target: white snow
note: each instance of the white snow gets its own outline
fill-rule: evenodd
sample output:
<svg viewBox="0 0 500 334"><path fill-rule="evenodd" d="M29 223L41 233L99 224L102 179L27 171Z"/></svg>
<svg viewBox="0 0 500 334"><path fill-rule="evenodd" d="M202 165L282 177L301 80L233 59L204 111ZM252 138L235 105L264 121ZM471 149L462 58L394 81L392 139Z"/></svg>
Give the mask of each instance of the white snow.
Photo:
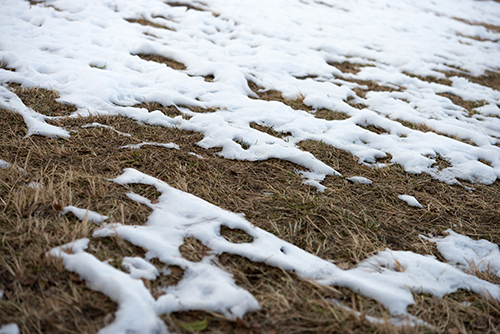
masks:
<svg viewBox="0 0 500 334"><path fill-rule="evenodd" d="M149 280L160 274L147 262L155 257L166 265L177 265L185 271L183 278L177 285L164 288L164 294L152 303L140 283L135 285L142 300L148 300L148 307L141 312L151 312L149 328L153 328L158 315L181 310L208 310L221 313L230 318L240 317L247 312L259 309L259 305L252 295L236 285L232 277L218 266L215 254L228 253L243 256L253 261L262 262L314 280L320 284L346 287L365 296L375 299L387 308L395 317L407 317L407 306L414 303L413 293L427 293L439 297L462 289L471 291L500 300L500 288L496 285L479 279L433 257L410 252L385 250L377 253L350 270L342 270L329 261L323 260L252 225L240 215L226 211L192 195L173 188L164 182L133 169L127 170L113 181L119 184L137 183L154 186L161 194L155 202L134 193L127 194L130 199L148 206L153 210L145 225L105 224L93 233L95 237L117 236L147 250L145 259L126 259L124 263L130 272L128 280L147 276ZM88 242L86 238L50 252L54 256L60 256L64 259L67 269L81 274L91 287L99 286L99 290L115 301L114 290L109 290L94 273L100 273L102 266L106 266L106 276L109 281L122 280L125 274L99 261L84 251ZM193 237L199 240L212 251L199 262L192 262L182 257L179 248L184 242L184 237ZM219 234L222 225L242 230L254 238L251 243L231 243ZM124 329L125 324L118 318L111 326ZM75 255L60 251L66 247L72 249ZM168 275L169 271L162 271L162 275ZM128 293L135 288L130 287Z"/></svg>
<svg viewBox="0 0 500 334"><path fill-rule="evenodd" d="M409 205L414 207L423 208L423 207L418 201L415 197L408 195L398 195L398 198L404 201Z"/></svg>
<svg viewBox="0 0 500 334"><path fill-rule="evenodd" d="M299 0L249 1L223 0L185 1L203 10L170 5L162 0L90 0L86 1L50 0L34 5L28 1L0 0L0 58L12 71L0 69L0 107L23 116L28 135L71 138L68 130L46 123L53 118L27 107L9 88L10 82L58 91L58 102L75 105L77 109L70 117L98 115L122 115L142 124L200 132L204 138L197 144L204 149L219 147L224 158L253 161L277 158L297 164L304 183L325 192L324 178L344 173L298 147L300 142L311 139L351 153L358 163L377 168L399 163L409 173L425 173L447 184L460 184L460 180L490 184L500 177L500 92L455 75L448 78L451 85L426 81L421 77L447 78L443 72L456 72L476 76L500 69L500 34L477 23L500 26L500 3L492 1L455 0L392 1L388 0ZM131 192L128 197L153 209L146 223L104 224L94 232L94 238L116 235L147 250L145 258L127 257L122 264L129 274L117 269L85 252L90 239L82 239L54 249L49 254L62 258L67 269L79 274L91 288L106 294L119 305L115 320L99 333L164 333L168 330L159 315L182 310L209 310L235 319L260 308L254 297L235 283L231 275L216 265L216 254L227 252L276 266L327 285L343 286L381 302L397 319L407 319L406 307L414 302L412 293L425 292L439 297L462 288L499 299L499 288L433 257L395 250L381 251L347 271L306 252L250 224L242 216L221 209L143 173L129 169L113 181L120 184L141 183L155 186L162 194L156 203ZM498 246L482 241L474 241L450 232L447 238L432 238L446 259L464 269L490 270L498 275ZM151 264L151 258L185 270L180 284L164 288L164 294L155 300L140 279L155 279L170 272L167 267L159 269ZM287 100L301 99L313 111L296 110L281 102L260 100L250 88L249 81L266 90L278 90ZM179 250L185 237L195 237L212 250L199 263L184 259ZM253 243L232 244L220 235L220 225L241 229L253 237ZM69 206L63 212L73 212L79 219L102 223L108 216ZM175 70L163 64L142 59L141 54L159 55L185 64L186 70ZM161 111L135 107L144 101L177 108L182 116L170 117ZM471 112L453 103L444 93L456 95L466 101L481 101ZM346 115L344 120L326 120L314 116L321 107ZM145 145L181 149L174 143L145 142L119 147L137 149ZM287 135L282 139L250 126L253 122ZM367 81L385 88L357 95L358 89L367 90ZM413 196L399 195L407 204L423 208ZM126 136L130 135L98 122L83 127L104 127ZM360 70L341 72L340 63L350 63ZM347 180L367 185L372 181L356 175ZM130 22L142 18L167 29ZM445 159L451 166L440 170L437 159ZM369 130L370 126L384 130L380 134ZM11 165L0 159L0 169ZM359 110L350 103L366 106ZM379 160L392 156L387 164ZM213 75L213 81L203 79Z"/></svg>
<svg viewBox="0 0 500 334"><path fill-rule="evenodd" d="M12 324L7 324L0 327L0 334L18 334L20 333L17 324L16 324L10 323Z"/></svg>
<svg viewBox="0 0 500 334"><path fill-rule="evenodd" d="M74 214L77 218L83 221L83 220L87 219L87 221L95 223L101 223L105 220L109 218L109 217L90 210L80 208L72 206L66 206L65 208L64 206L62 213L64 214L70 212Z"/></svg>
<svg viewBox="0 0 500 334"><path fill-rule="evenodd" d="M345 178L348 180L354 183L363 184L372 184L372 181L364 177L356 176L351 177Z"/></svg>
<svg viewBox="0 0 500 334"><path fill-rule="evenodd" d="M131 144L118 147L121 149L126 148L135 149L139 149L143 146L147 145L154 146L169 148L173 148L178 150L180 149L178 145L174 143L165 143L147 142L142 142L144 143L135 144Z"/></svg>
<svg viewBox="0 0 500 334"><path fill-rule="evenodd" d="M441 237L431 238L423 237L432 242L436 243L438 250L447 261L469 272L479 271L481 272L488 271L500 277L500 253L498 245L492 243L486 240L474 240L464 235L458 234L449 229L444 232L448 232L449 236L443 238Z"/></svg>

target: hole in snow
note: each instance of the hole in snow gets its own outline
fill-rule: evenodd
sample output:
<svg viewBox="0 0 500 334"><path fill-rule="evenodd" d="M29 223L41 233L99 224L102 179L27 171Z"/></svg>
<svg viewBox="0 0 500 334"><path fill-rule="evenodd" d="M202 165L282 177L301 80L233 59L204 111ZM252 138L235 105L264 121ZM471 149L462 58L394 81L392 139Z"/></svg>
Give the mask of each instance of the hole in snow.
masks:
<svg viewBox="0 0 500 334"><path fill-rule="evenodd" d="M183 257L189 261L194 262L201 262L202 258L206 256L211 249L202 244L199 240L195 238L190 237L188 238L184 238L184 243L178 248Z"/></svg>
<svg viewBox="0 0 500 334"><path fill-rule="evenodd" d="M230 242L235 243L249 243L253 242L253 237L248 234L244 231L240 229L232 229L228 227L225 225L221 225L220 230L220 235Z"/></svg>
<svg viewBox="0 0 500 334"><path fill-rule="evenodd" d="M289 132L285 132L287 133L275 131L271 126L269 126L262 124L258 124L254 122L250 122L250 127L259 131L280 138L282 138L293 135Z"/></svg>
<svg viewBox="0 0 500 334"><path fill-rule="evenodd" d="M194 6L190 4L181 2L167 2L165 3L171 7L186 7L186 10L190 10L202 11L206 11L206 10L200 7Z"/></svg>
<svg viewBox="0 0 500 334"><path fill-rule="evenodd" d="M251 81L247 81L249 88L257 95L259 99L267 101L277 101L283 103L296 110L302 110L311 111L314 109L306 104L305 105L303 101L305 97L300 94L295 100L289 99L284 98L281 92L277 91L278 90L266 89ZM250 98L256 99L254 96Z"/></svg>
<svg viewBox="0 0 500 334"><path fill-rule="evenodd" d="M151 102L145 101L141 103L135 105L132 107L139 108L144 108L151 112L158 110L162 112L164 114L170 117L175 117L180 115L183 116L175 106L164 106L156 102Z"/></svg>
<svg viewBox="0 0 500 334"><path fill-rule="evenodd" d="M173 69L178 70L185 70L186 66L183 64L172 59L164 57L159 55L145 54L135 54L138 56L142 59L148 61L153 61L158 63L162 63Z"/></svg>
<svg viewBox="0 0 500 334"><path fill-rule="evenodd" d="M124 19L127 21L131 23L137 23L144 26L150 26L156 28L165 29L169 30L174 31L172 28L155 23L154 23L143 18L139 18L141 19Z"/></svg>

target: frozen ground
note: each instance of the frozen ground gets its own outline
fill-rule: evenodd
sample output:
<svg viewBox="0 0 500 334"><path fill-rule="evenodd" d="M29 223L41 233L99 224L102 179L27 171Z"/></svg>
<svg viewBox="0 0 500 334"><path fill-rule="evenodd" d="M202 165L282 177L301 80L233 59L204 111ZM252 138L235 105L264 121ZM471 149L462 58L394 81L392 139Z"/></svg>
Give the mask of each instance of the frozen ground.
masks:
<svg viewBox="0 0 500 334"><path fill-rule="evenodd" d="M205 135L198 145L205 148L220 147L225 158L255 161L277 157L303 166L304 182L323 190L322 179L339 173L295 144L305 140L321 141L353 154L360 163L383 168L378 159L389 157L412 173L426 173L440 181L455 185L462 180L491 184L500 176L500 91L467 80L467 75L478 76L500 68L500 33L487 29L485 25L500 26L500 2L467 0L417 1L256 0L249 2L226 0L186 1L184 7L153 0L91 0L83 2L64 0L31 4L27 1L0 0L0 58L6 65L0 72L0 107L23 115L29 134L69 137L68 131L46 123L48 117L28 108L8 87L8 82L56 90L60 95L59 102L76 105L75 115L120 114L143 123L196 131ZM433 239L452 266L430 257L394 250L385 250L359 264L356 268L344 271L253 226L242 217L220 209L137 171L127 170L114 182L152 184L163 194L156 205L133 193L129 197L154 209L146 225L103 225L93 237L116 234L149 250L145 259L127 259L128 275L85 253L87 239L51 251L51 255L63 257L67 269L78 273L93 287L120 304L115 321L101 332L166 332L159 314L188 309L209 309L234 318L259 307L252 295L235 284L230 276L214 264L213 254L196 264L183 259L178 249L186 235L196 237L215 252L230 252L286 269L325 284L345 286L379 301L398 317L406 315L406 307L413 302L412 291L442 296L461 288L500 298L499 288L467 273L472 262L480 269L487 260L498 271L498 249L487 243L472 243L453 233L445 239ZM188 273L177 286L168 288L156 301L138 278L142 275L168 275L151 271L148 261L155 256L166 264L177 264ZM231 244L219 236L220 225L242 229L255 238L252 244ZM277 90L286 100L302 100L308 110L295 110L282 101L256 99L255 85L261 90ZM133 106L145 101L177 106L182 116L173 117ZM175 69L158 62L145 60L144 54L160 56L184 64L184 68ZM344 116L339 120L326 120L313 115L323 108ZM281 139L253 128L252 122L289 135ZM449 93L471 103L470 111L452 102ZM101 217L107 212L88 213L82 218ZM436 162L444 158L450 165L442 170ZM142 143L176 148L176 143ZM417 200L401 197L411 205L419 205ZM351 182L369 183L361 176ZM0 160L0 167L8 167L10 162ZM149 25L136 23L143 18ZM452 248L452 258L445 255ZM240 297L227 299L227 294Z"/></svg>

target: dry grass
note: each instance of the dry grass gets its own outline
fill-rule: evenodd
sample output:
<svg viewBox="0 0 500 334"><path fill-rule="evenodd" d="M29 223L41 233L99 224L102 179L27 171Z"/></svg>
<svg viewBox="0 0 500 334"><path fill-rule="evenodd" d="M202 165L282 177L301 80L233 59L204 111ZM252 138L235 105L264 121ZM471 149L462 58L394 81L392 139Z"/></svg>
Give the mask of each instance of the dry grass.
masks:
<svg viewBox="0 0 500 334"><path fill-rule="evenodd" d="M418 234L440 235L449 228L477 239L485 239L500 245L500 183L491 186L475 185L472 193L460 187L439 183L427 176L408 174L398 165L374 169L358 164L351 155L320 142L306 141L299 145L346 176L363 176L373 180L373 185L352 184L340 177L328 177L324 183L328 188L323 195L302 183L302 179L293 171L300 168L292 163L273 159L259 162L229 161L216 155L217 149L205 150L195 145L203 137L196 133L153 126L144 126L124 117L63 118L52 123L73 131L70 139L58 139L35 136L25 138L26 128L20 116L0 109L1 159L14 163L14 168L0 169L0 288L6 293L0 303L0 323L16 322L23 333L94 333L112 320L116 305L103 295L88 289L79 277L65 270L60 262L43 256L51 248L79 238L90 237L97 225L79 221L71 215L59 215L60 208L69 204L107 214L111 223L143 224L152 210L129 199L125 194L131 190L153 200L160 194L150 186L120 186L108 180L121 174L124 167L132 167L162 180L179 189L191 193L227 210L244 213L250 222L324 259L333 259L343 268L352 267L375 252L387 248L440 256L434 245L421 240ZM376 302L343 288L323 287L286 272L230 254L220 254L219 259L222 266L233 274L238 284L251 292L263 308L234 323L212 312L183 312L162 316L170 329L180 333L192 333L188 326L196 321L207 325L206 332L215 333L428 333L434 331L429 328L401 328L388 325L373 325L355 313L336 307L329 300L333 298L361 314L389 318L387 311ZM436 327L434 332L455 333L484 333L500 331L499 303L462 291L440 299L415 294L416 304L409 310ZM124 256L143 256L145 251L119 238L92 238L88 252L122 270L121 261ZM55 102L56 91L10 86L28 106L48 115L64 115L75 109ZM172 274L145 283L156 298L162 293L157 288L177 284L184 274L179 267L170 267ZM199 260L209 250L196 239L187 238L180 251L190 260ZM180 150L146 146L138 150L117 149L121 146L145 141L174 142L180 146ZM242 231L223 227L221 235L234 242L252 242L251 238ZM140 105L153 111L157 109L170 116L181 115L175 108L147 102ZM425 209L412 208L396 197L403 193L415 196ZM100 122L132 136L126 137L106 128L81 128L90 122ZM254 128L278 137L286 136L264 125L252 124ZM259 92L262 98L286 101L275 92ZM491 274L481 272L480 277L498 284L500 279ZM299 100L285 102L304 109ZM165 265L153 258L152 263L160 269ZM332 112L332 120L346 117ZM40 187L28 187L31 182L39 183ZM200 154L204 159L199 159L188 152Z"/></svg>

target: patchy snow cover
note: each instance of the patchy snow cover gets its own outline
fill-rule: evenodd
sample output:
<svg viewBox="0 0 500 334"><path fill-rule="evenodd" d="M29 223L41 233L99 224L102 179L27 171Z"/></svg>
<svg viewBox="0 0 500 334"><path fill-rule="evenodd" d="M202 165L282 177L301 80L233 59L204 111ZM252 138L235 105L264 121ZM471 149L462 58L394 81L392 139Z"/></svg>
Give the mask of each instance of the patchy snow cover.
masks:
<svg viewBox="0 0 500 334"><path fill-rule="evenodd" d="M404 201L409 205L414 207L423 208L423 206L419 203L415 197L408 195L398 195L398 198Z"/></svg>
<svg viewBox="0 0 500 334"><path fill-rule="evenodd" d="M319 141L353 154L359 163L375 167L388 166L377 160L388 157L411 173L426 173L443 182L458 184L460 179L490 184L500 177L500 92L455 75L449 78L450 85L423 77L445 78L444 72L478 75L500 68L500 35L475 22L500 26L500 3L491 1L453 0L392 1L286 0L241 2L233 0L186 1L202 10L170 5L160 0L90 0L82 2L54 0L33 4L27 1L0 0L0 59L15 71L0 69L0 107L22 115L30 135L70 138L68 131L45 122L51 118L27 107L7 86L11 83L56 90L60 96L58 102L76 105L77 110L71 117L95 115L123 115L143 124L201 132L205 137L197 144L204 148L221 147L220 155L227 158L252 161L276 158L292 162L306 169L297 171L307 184L324 191L324 177L341 173L296 145L305 140ZM50 255L61 257L67 269L78 273L90 287L109 296L119 306L115 320L100 333L166 333L166 327L158 315L181 310L210 310L234 319L260 307L251 294L235 284L232 276L216 265L218 253L227 252L283 268L323 284L343 286L379 301L395 316L407 316L406 307L414 302L412 292L426 292L439 297L463 288L499 299L499 288L432 257L406 252L385 250L365 260L353 269L343 270L253 226L240 215L230 213L131 168L114 180L118 183L140 183L154 185L162 194L156 203L131 192L128 197L153 209L146 225L104 224L93 237L117 235L148 250L145 258L125 258L123 264L130 273L121 272L86 252L88 238L52 250ZM450 237L434 240L446 253L460 246L468 252L459 259L457 251L449 260L465 268L472 262L480 268L487 261L495 269L495 248L460 239L450 233ZM167 269L158 270L148 261L153 258L183 268L184 276L177 286L164 287L165 294L155 300L139 278L151 279L168 273ZM185 237L195 237L214 251L195 263L184 259L178 250ZM312 111L296 110L281 102L260 100L250 88L249 81L265 90L278 90L287 100L301 99ZM220 225L241 229L253 237L253 243L232 244L220 235ZM170 117L159 110L151 111L134 105L148 101L176 107L183 116ZM159 55L185 64L186 70L175 70L163 64L142 59L141 54ZM313 115L322 107L343 115L343 120L324 120ZM477 104L470 112L452 102L446 93ZM105 216L75 207L81 218L103 222ZM289 135L282 139L251 127L252 122ZM165 29L134 23L133 19L145 19ZM445 159L451 166L440 170L436 160ZM196 112L186 107L206 108L211 112ZM342 63L349 63L354 70L343 70ZM370 85L380 88L361 94Z"/></svg>
<svg viewBox="0 0 500 334"><path fill-rule="evenodd" d="M500 176L500 119L500 92L457 76L450 78L451 86L421 79L426 76L443 79L445 70L479 75L500 67L500 35L472 21L500 26L500 3L491 1L453 0L394 1L287 0L242 2L234 0L206 0L200 10L189 10L185 7L171 6L161 0L93 0L77 3L64 0L53 0L33 5L26 1L2 0L0 14L1 31L0 56L14 71L0 70L0 106L22 114L28 127L28 135L37 134L68 137L67 131L45 123L47 118L28 108L3 85L12 81L27 86L54 89L61 95L57 101L77 105L77 114L121 114L143 123L203 132L205 138L198 144L205 148L222 147L221 155L229 159L257 160L281 158L295 163L322 177L307 178L307 183L317 187L325 175L335 175L336 171L295 145L302 140L316 140L350 152L359 158L358 163L379 166L377 159L392 155L391 163L398 163L411 173L425 173L453 185L459 179L490 184ZM280 102L257 100L246 81L250 81L266 89L279 90L287 100L301 97L314 111L295 110ZM201 113L178 107L180 111L190 118L170 117L157 110L152 112L132 106L146 101L169 105L214 108L215 112ZM159 55L184 63L186 70L175 70L163 64L141 59L138 54ZM330 121L313 117L317 108L325 108L347 115L347 119ZM481 101L472 113L453 103L443 93L453 94L467 101ZM251 122L271 127L276 131L292 134L283 140L250 127ZM366 89L368 80L385 88L357 96L355 88ZM145 26L125 20L142 18L168 29ZM345 62L359 66L359 72L351 70L340 71L338 64ZM452 166L441 170L435 163L438 156L448 161ZM422 124L435 131L420 132L414 124ZM370 124L386 131L380 134L367 130ZM348 99L367 108L359 110L347 103ZM202 80L208 74L214 77L213 82Z"/></svg>
<svg viewBox="0 0 500 334"><path fill-rule="evenodd" d="M87 219L87 221L95 223L101 223L105 220L109 218L109 217L90 210L79 208L72 206L66 206L65 208L64 206L62 213L65 214L69 212L73 213L77 218L83 221L83 220Z"/></svg>
<svg viewBox="0 0 500 334"><path fill-rule="evenodd" d="M66 268L81 275L89 286L109 296L119 304L119 312L126 313L139 306L128 304L137 302L143 305L142 314L149 313L141 321L141 326L151 329L142 333L154 333L158 328L158 315L183 310L208 310L221 313L230 318L242 317L246 312L259 309L259 305L252 295L236 285L231 275L219 267L215 255L223 252L243 256L253 261L261 262L293 272L300 276L309 278L326 285L343 286L380 302L395 316L407 316L406 307L414 302L412 293L427 293L441 297L462 288L500 300L500 287L468 274L446 263L439 262L432 256L425 256L409 252L385 250L363 261L354 269L342 270L329 261L323 260L252 225L240 215L226 211L190 194L180 191L157 179L133 169L128 169L113 181L119 184L137 183L154 186L161 194L155 202L134 193L128 193L129 198L150 207L153 211L148 218L146 225L105 224L94 232L94 237L118 236L147 250L145 258L125 258L124 264L132 274L126 274L98 260L84 251L89 241L85 239L52 250L50 255L62 257ZM160 274L148 261L153 258L157 258L166 265L177 265L185 271L183 278L176 286L164 287L164 294L154 301L138 277L156 277ZM182 257L179 248L187 237L194 237L212 250L199 262L191 262ZM231 243L220 234L221 225L242 230L254 238L251 243ZM103 330L105 334L112 328L128 328L130 318L119 315L114 322ZM125 285L134 282L126 291L126 296L119 298L114 282ZM163 276L169 272L162 269ZM73 252L64 252L69 248Z"/></svg>
<svg viewBox="0 0 500 334"><path fill-rule="evenodd" d="M142 148L141 147L146 145L162 147L169 148L173 148L178 150L180 149L178 145L174 143L165 143L147 142L142 142L144 143L135 144L131 144L118 147L121 149L125 148L136 149Z"/></svg>
<svg viewBox="0 0 500 334"><path fill-rule="evenodd" d="M432 238L422 237L432 242L436 243L438 250L441 254L448 262L456 265L460 268L464 269L470 272L479 271L489 271L500 278L500 253L498 245L492 243L486 240L474 240L464 235L457 234L450 229L445 231L450 235L444 238L438 237Z"/></svg>
<svg viewBox="0 0 500 334"><path fill-rule="evenodd" d="M364 177L356 176L352 176L354 177L350 177L346 178L347 180L353 182L351 183L366 184L372 184L372 181Z"/></svg>

